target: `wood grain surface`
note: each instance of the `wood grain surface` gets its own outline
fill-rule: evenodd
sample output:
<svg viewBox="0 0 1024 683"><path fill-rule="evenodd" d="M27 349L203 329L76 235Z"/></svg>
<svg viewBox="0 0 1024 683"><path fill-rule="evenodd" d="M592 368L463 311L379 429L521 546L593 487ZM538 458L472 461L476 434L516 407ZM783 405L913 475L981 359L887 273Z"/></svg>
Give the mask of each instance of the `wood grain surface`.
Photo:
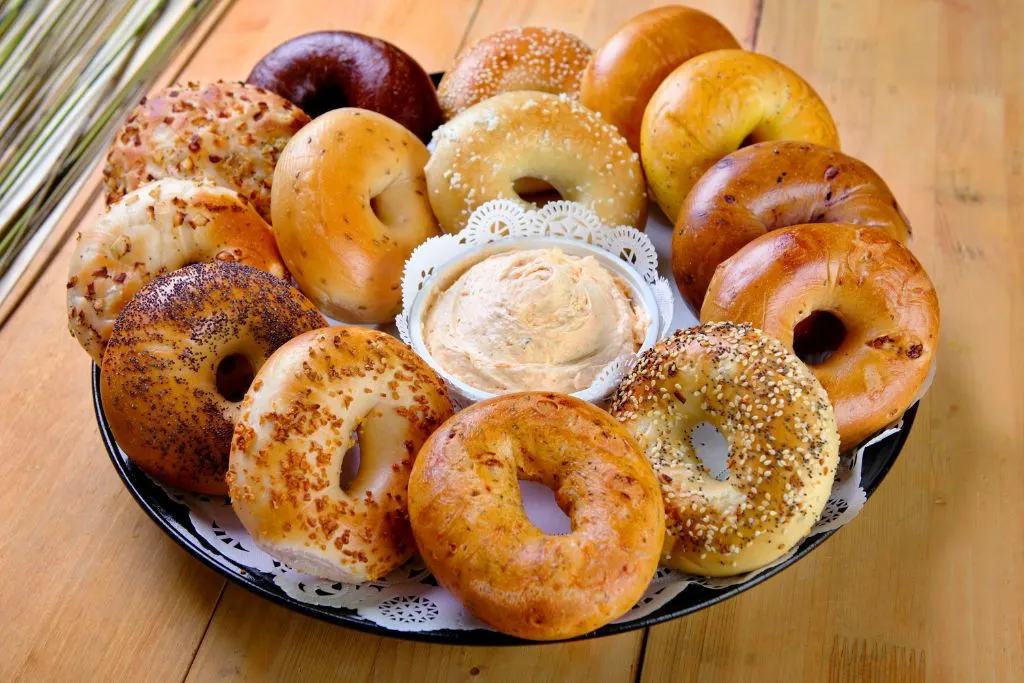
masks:
<svg viewBox="0 0 1024 683"><path fill-rule="evenodd" d="M939 288L943 320L938 372L902 457L859 518L796 566L736 599L667 625L601 640L523 648L479 648L425 645L372 636L317 622L257 598L225 581L178 548L138 508L107 461L92 414L87 357L65 330L64 289L69 246L56 244L52 260L0 333L0 681L207 681L250 680L433 681L1024 681L1024 368L1016 343L1024 337L1024 83L1024 4L1016 0L704 0L690 3L718 15L745 45L773 55L803 74L824 95L838 122L846 151L871 163L889 183L915 225L914 248ZM431 70L444 69L461 46L496 29L523 24L548 25L576 32L595 45L648 3L622 0L306 0L238 0L203 26L161 80L243 78L259 56L283 40L311 29L342 28L378 35L402 46ZM92 182L65 221L68 229L99 214Z"/></svg>

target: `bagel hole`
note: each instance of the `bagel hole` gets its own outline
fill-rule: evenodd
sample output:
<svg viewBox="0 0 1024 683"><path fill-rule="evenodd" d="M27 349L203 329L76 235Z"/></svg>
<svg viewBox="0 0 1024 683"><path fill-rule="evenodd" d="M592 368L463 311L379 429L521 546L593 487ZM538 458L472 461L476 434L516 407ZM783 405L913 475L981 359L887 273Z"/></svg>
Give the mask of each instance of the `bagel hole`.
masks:
<svg viewBox="0 0 1024 683"><path fill-rule="evenodd" d="M519 480L521 498L526 515L533 525L548 535L563 535L572 532L571 520L559 506L553 490L542 483L525 480Z"/></svg>
<svg viewBox="0 0 1024 683"><path fill-rule="evenodd" d="M386 214L383 210L383 207L381 203L381 199L383 195L383 192L369 199L369 203L372 211L377 219L384 225L389 225Z"/></svg>
<svg viewBox="0 0 1024 683"><path fill-rule="evenodd" d="M794 330L793 347L795 355L808 365L819 365L827 361L841 346L847 334L845 326L839 318L830 312L826 311L814 311L796 325Z"/></svg>
<svg viewBox="0 0 1024 683"><path fill-rule="evenodd" d="M361 431L358 427L353 433L353 445L348 449L343 457L340 476L340 487L346 493L350 493L349 489L352 484L357 478L359 474L361 466Z"/></svg>
<svg viewBox="0 0 1024 683"><path fill-rule="evenodd" d="M218 364L216 370L216 387L221 396L231 402L238 402L243 399L255 376L254 368L248 358L241 354L231 354L222 359Z"/></svg>
<svg viewBox="0 0 1024 683"><path fill-rule="evenodd" d="M690 436L694 451L698 458L714 479L721 481L726 481L730 475L728 464L729 447L725 437L711 424L707 422L701 422L691 430Z"/></svg>
<svg viewBox="0 0 1024 683"><path fill-rule="evenodd" d="M524 177L516 180L513 185L513 189L522 200L540 208L548 203L564 199L560 192L550 184L545 181L538 178L530 177Z"/></svg>

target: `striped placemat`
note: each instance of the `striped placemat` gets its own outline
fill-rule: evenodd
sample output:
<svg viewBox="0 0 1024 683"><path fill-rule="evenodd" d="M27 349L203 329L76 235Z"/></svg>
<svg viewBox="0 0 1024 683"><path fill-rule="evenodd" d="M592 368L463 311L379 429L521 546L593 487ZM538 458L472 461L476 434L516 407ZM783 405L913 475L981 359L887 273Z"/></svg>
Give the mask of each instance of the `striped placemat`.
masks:
<svg viewBox="0 0 1024 683"><path fill-rule="evenodd" d="M12 310L3 305L79 190L98 158L104 152L117 125L164 68L192 30L218 4L218 0L6 0L0 3L0 309Z"/></svg>

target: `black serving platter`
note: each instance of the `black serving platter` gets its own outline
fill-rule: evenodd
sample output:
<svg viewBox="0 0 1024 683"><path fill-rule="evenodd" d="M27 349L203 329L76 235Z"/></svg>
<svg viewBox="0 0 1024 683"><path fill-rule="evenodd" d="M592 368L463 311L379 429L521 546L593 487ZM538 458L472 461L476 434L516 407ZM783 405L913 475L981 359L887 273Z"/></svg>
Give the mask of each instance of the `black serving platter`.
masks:
<svg viewBox="0 0 1024 683"><path fill-rule="evenodd" d="M93 401L100 433L114 467L133 497L158 526L194 557L237 584L265 598L298 612L332 623L376 634L420 641L451 644L488 645L525 644L529 642L487 630L442 630L411 632L390 630L358 616L354 610L313 605L291 598L267 575L242 567L224 555L195 532L186 507L172 499L141 470L122 457L104 414L100 398L100 369L94 364L92 374ZM678 595L653 613L635 620L612 624L580 637L586 639L640 629L692 613L733 597L777 574L806 556L835 532L827 532L806 538L792 557L783 563L755 576L745 583L724 589L711 589L695 584L689 585ZM904 414L902 430L867 448L864 455L862 485L869 498L883 480L896 460L909 434L917 409L916 403Z"/></svg>

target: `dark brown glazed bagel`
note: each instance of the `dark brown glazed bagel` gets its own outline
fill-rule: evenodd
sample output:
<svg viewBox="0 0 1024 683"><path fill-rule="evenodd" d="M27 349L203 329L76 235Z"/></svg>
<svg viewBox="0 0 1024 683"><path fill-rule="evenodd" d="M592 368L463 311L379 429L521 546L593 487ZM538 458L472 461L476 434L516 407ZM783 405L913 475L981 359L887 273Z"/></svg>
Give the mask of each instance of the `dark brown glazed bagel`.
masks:
<svg viewBox="0 0 1024 683"><path fill-rule="evenodd" d="M911 227L886 183L865 163L826 146L797 141L768 141L747 146L722 158L703 175L688 194L678 215L672 242L672 268L680 291L695 311L699 311L716 268L752 240L773 230L804 223L846 223L878 228L900 243L909 242Z"/></svg>
<svg viewBox="0 0 1024 683"><path fill-rule="evenodd" d="M356 107L378 112L400 123L426 143L441 121L441 111L434 86L425 70L407 53L385 41L356 33L340 31L326 31L306 34L287 41L271 51L255 66L246 81L273 92L292 102L314 118L330 110L346 107Z"/></svg>

